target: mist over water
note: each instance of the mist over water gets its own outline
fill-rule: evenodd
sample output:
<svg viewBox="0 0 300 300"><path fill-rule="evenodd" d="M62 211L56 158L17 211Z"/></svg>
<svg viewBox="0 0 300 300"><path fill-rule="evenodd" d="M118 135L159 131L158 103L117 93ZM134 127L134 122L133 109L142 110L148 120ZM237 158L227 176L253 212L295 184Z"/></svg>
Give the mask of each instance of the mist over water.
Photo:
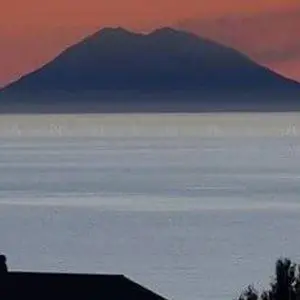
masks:
<svg viewBox="0 0 300 300"><path fill-rule="evenodd" d="M242 288L251 283L266 284L273 271L274 262L281 255L288 255L295 260L300 259L298 251L300 244L297 240L300 226L300 115L296 113L273 114L223 114L218 114L78 115L5 115L0 118L0 222L1 250L7 254L11 269L53 271L122 273L171 299L232 299Z"/></svg>

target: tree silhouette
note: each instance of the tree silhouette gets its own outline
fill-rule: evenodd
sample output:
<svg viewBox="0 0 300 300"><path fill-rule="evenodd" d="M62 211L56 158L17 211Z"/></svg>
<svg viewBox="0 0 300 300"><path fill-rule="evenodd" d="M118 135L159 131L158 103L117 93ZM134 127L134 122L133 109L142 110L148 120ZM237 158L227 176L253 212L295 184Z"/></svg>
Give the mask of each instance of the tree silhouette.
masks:
<svg viewBox="0 0 300 300"><path fill-rule="evenodd" d="M239 300L295 300L300 300L300 265L296 265L295 263L292 263L290 259L286 258L282 258L277 260L275 270L275 279L271 283L269 289L264 291L260 294L255 290L253 286L248 286L241 294L238 299Z"/></svg>
<svg viewBox="0 0 300 300"><path fill-rule="evenodd" d="M239 297L238 300L258 300L259 296L258 297L258 292L256 291L252 285L249 285L242 293Z"/></svg>

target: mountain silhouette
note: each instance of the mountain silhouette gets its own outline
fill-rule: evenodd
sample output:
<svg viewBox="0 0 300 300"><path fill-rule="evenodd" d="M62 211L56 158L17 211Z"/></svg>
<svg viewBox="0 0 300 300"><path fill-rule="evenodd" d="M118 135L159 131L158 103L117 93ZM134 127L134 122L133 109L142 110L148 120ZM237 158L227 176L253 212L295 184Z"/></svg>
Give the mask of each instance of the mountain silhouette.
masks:
<svg viewBox="0 0 300 300"><path fill-rule="evenodd" d="M229 102L239 103L240 110L246 106L255 110L258 104L281 109L295 109L299 106L300 84L285 78L254 62L245 55L233 49L206 39L201 38L194 34L169 28L160 28L147 34L135 33L119 27L115 28L105 28L87 37L78 43L66 49L52 61L39 69L21 78L3 89L0 93L2 103L7 103L6 107L18 102L23 108L33 103L41 108L44 104L63 104L66 111L77 106L79 110L89 107L93 110L91 102L98 105L100 110L124 111L136 108L142 105L158 104L152 109L159 111L166 105L171 111L173 104L175 110L192 110L198 106L201 111L205 106L214 109L225 109Z"/></svg>

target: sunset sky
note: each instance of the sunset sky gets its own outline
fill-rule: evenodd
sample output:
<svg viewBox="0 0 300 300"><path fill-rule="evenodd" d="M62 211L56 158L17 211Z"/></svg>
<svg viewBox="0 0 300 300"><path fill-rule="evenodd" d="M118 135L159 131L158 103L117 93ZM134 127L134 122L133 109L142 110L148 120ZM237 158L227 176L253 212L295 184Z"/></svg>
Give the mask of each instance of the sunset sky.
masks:
<svg viewBox="0 0 300 300"><path fill-rule="evenodd" d="M149 1L137 0L87 0L83 1L63 0L42 1L38 0L2 0L0 14L0 87L31 71L52 59L64 48L78 41L86 35L106 26L123 26L136 31L147 31L156 27L167 26L175 26L188 29L202 35L232 46L246 53L257 61L286 76L300 81L300 0L213 0L209 1L189 0L153 0Z"/></svg>

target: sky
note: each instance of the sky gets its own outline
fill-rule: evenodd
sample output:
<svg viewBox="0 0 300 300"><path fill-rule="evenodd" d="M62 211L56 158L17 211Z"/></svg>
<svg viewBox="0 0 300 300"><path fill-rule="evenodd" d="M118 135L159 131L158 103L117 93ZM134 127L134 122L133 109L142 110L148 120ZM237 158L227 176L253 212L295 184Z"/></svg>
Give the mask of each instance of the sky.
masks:
<svg viewBox="0 0 300 300"><path fill-rule="evenodd" d="M0 21L0 87L39 67L51 60L67 47L77 42L84 37L104 27L111 27L121 26L131 30L147 32L157 27L168 26L180 27L229 45L245 53L258 62L286 76L300 81L300 30L300 0L212 0L208 1L194 0L104 0L87 0L83 1L63 0L42 1L38 0L1 0Z"/></svg>

